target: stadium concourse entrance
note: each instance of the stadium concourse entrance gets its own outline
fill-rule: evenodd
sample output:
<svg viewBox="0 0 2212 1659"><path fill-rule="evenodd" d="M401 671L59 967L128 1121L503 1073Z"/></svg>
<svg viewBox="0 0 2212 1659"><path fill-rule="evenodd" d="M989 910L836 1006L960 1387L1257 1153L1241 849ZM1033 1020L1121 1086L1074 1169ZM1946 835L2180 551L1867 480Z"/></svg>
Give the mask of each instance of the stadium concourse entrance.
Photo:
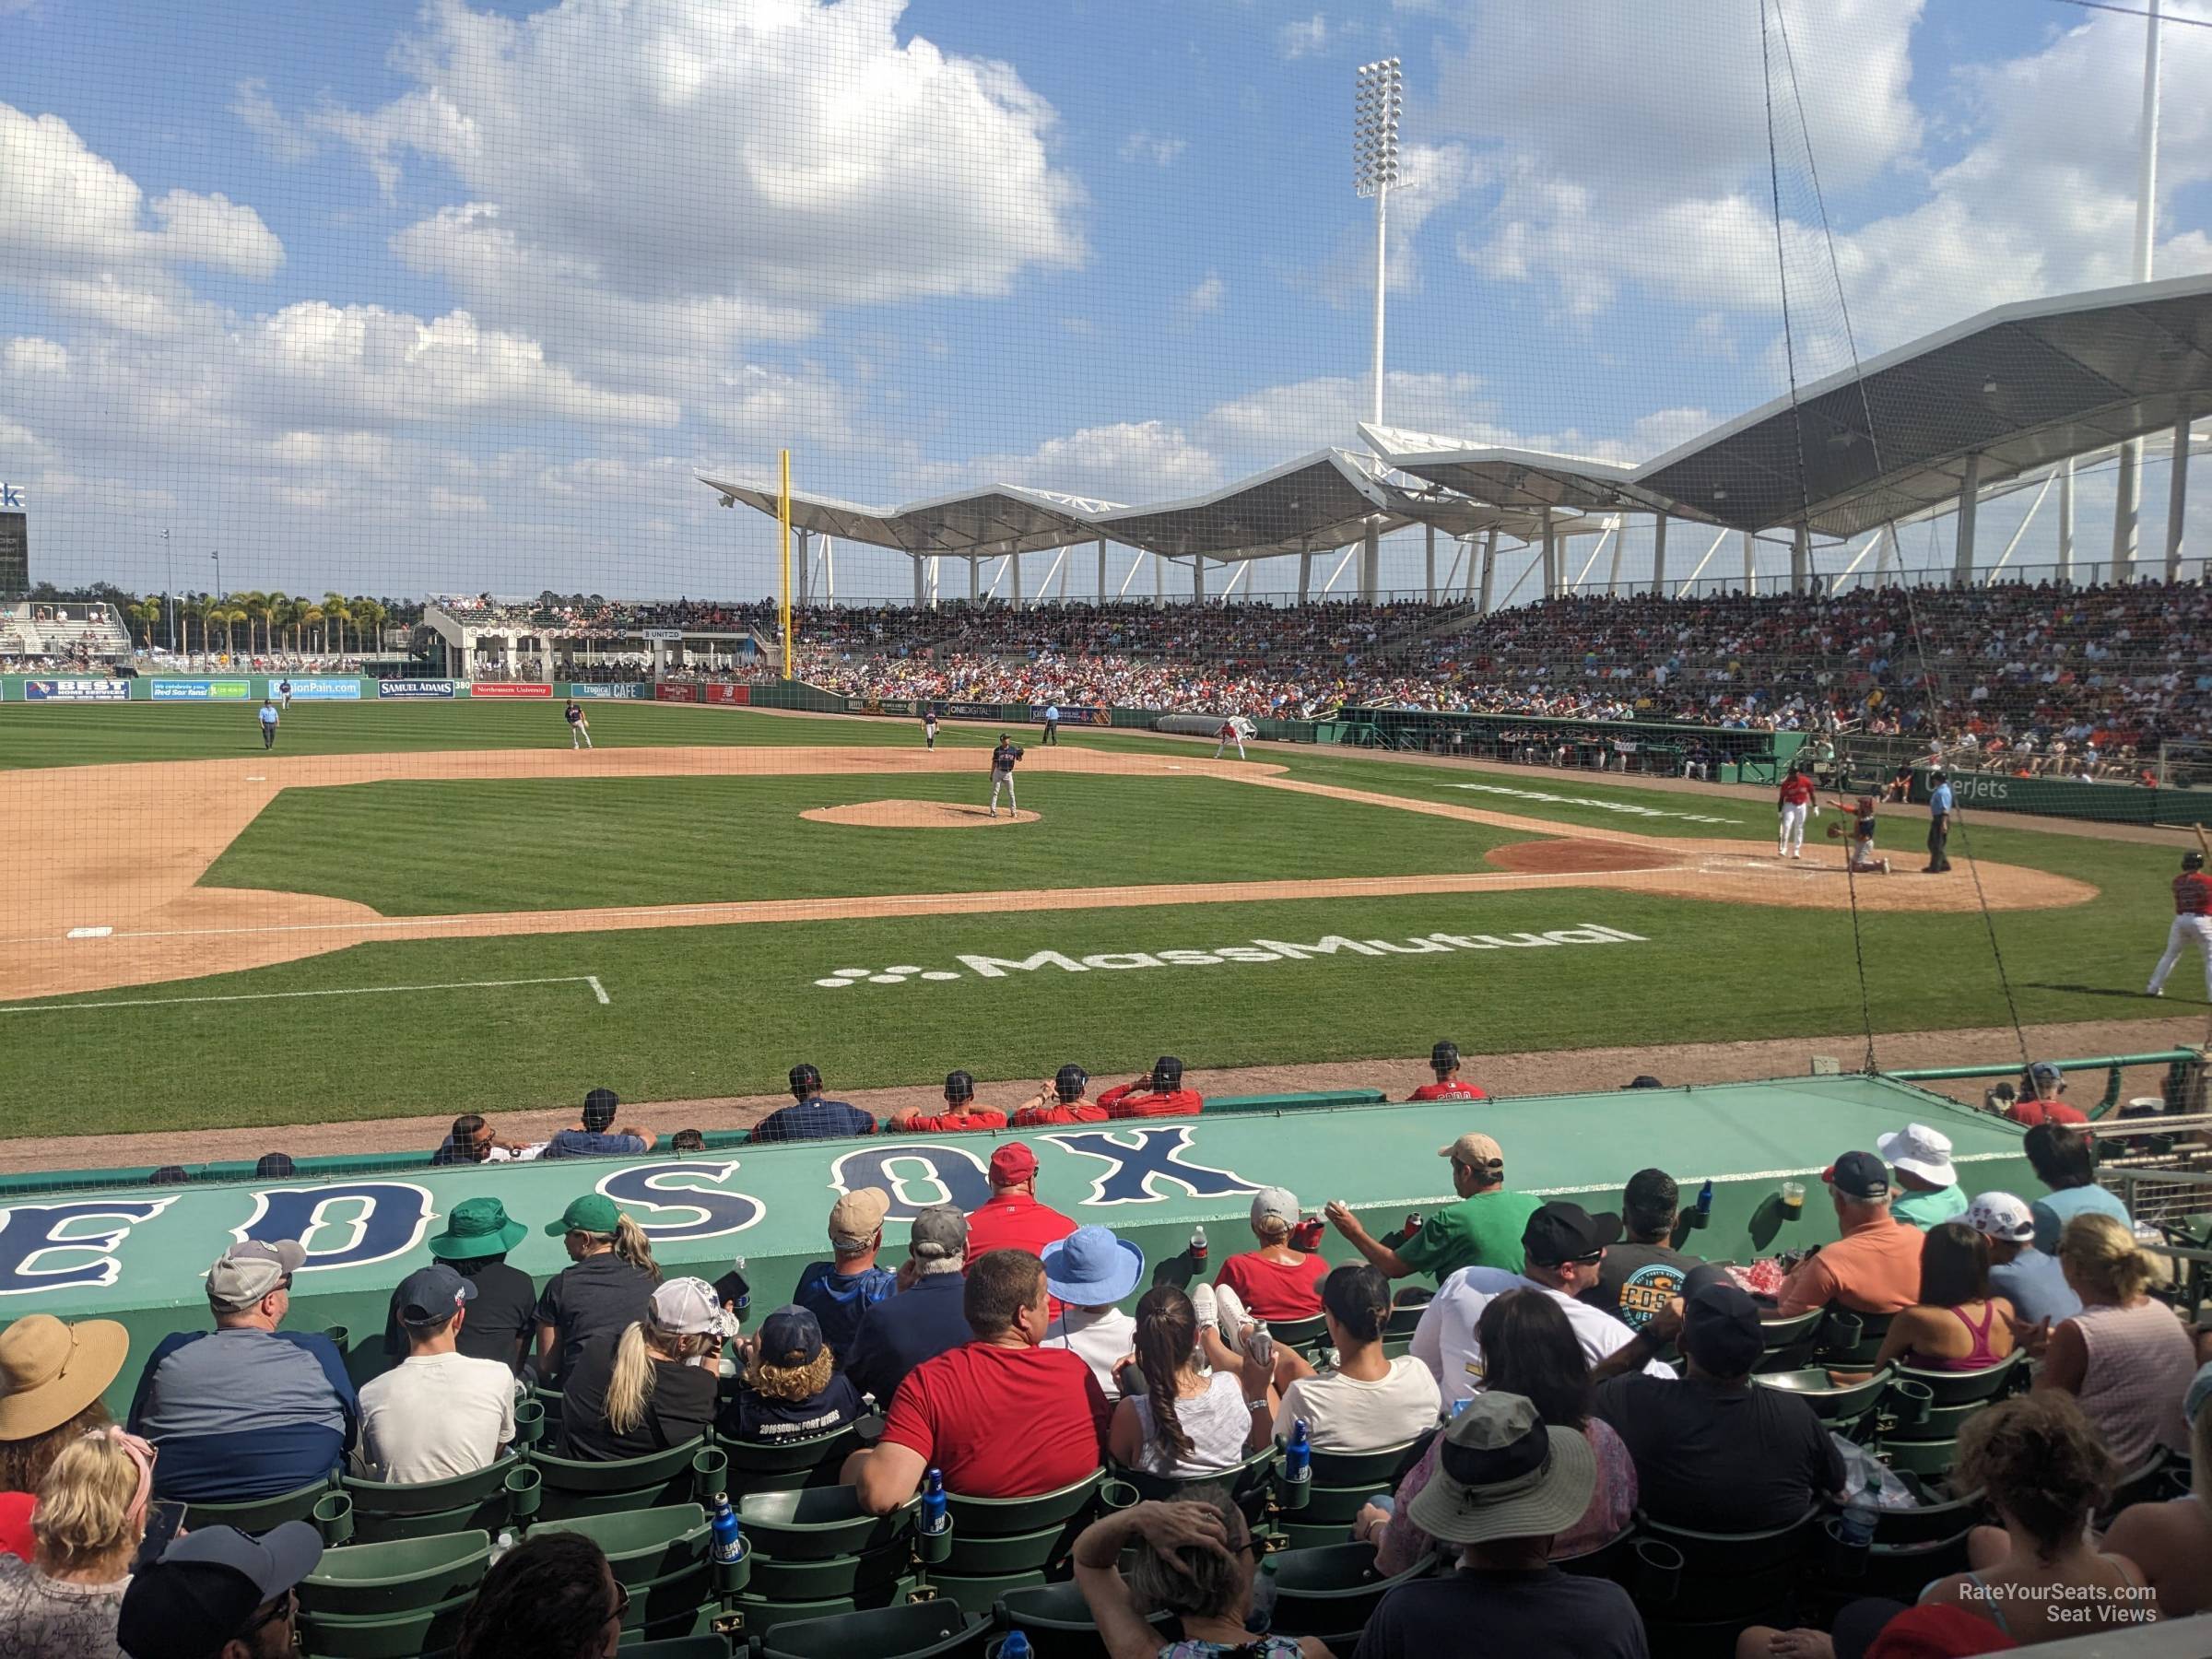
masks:
<svg viewBox="0 0 2212 1659"><path fill-rule="evenodd" d="M541 1281L566 1264L562 1242L542 1230L575 1197L595 1190L614 1198L642 1224L666 1270L715 1277L744 1258L756 1317L786 1300L802 1267L824 1253L823 1220L839 1193L874 1184L890 1192L894 1253L907 1221L930 1203L982 1204L994 1135L888 1136L751 1147L741 1131L710 1133L707 1151L687 1156L429 1167L433 1124L418 1155L302 1159L292 1180L254 1181L247 1165L200 1167L185 1186L150 1186L147 1169L49 1172L0 1182L0 1291L10 1317L36 1312L122 1320L141 1354L171 1331L206 1326L203 1270L236 1238L300 1238L311 1254L293 1288L292 1325L346 1330L357 1379L383 1369L381 1335L392 1287L429 1259L423 1242L463 1198L492 1195L530 1230L510 1261ZM1916 1121L1949 1135L1971 1188L2035 1192L2015 1125L1882 1076L1830 1076L1708 1087L1514 1099L1484 1104L1479 1122L1506 1148L1514 1188L1614 1210L1628 1177L1645 1166L1668 1169L1688 1194L1712 1181L1711 1217L1684 1247L1709 1259L1747 1261L1835 1238L1835 1217L1820 1197L1818 1175L1840 1154ZM1406 1212L1452 1202L1435 1150L1470 1124L1453 1103L1392 1104L1363 1091L1214 1100L1199 1118L1023 1134L1040 1159L1039 1195L1081 1222L1101 1222L1143 1248L1152 1281L1185 1282L1209 1268L1190 1253L1195 1226L1233 1248L1259 1187L1288 1183L1312 1206L1341 1197L1380 1232L1397 1228ZM1782 1201L1784 1179L1806 1183L1813 1197L1794 1213Z"/></svg>

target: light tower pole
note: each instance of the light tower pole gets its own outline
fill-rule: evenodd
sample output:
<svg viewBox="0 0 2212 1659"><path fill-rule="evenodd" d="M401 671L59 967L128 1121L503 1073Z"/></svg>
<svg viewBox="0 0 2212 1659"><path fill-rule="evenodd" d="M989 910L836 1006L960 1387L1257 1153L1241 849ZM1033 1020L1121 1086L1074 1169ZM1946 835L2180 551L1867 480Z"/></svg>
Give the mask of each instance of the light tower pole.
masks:
<svg viewBox="0 0 2212 1659"><path fill-rule="evenodd" d="M2156 222L2156 171L2159 114L2160 0L2149 0L2146 28L2144 86L2141 112L2138 193L2132 265L2133 281L2147 282L2152 276ZM2129 438L2119 449L2111 580L2123 582L2134 580L2139 536L2141 440ZM2185 446L2176 456L2175 465L2186 465Z"/></svg>
<svg viewBox="0 0 2212 1659"><path fill-rule="evenodd" d="M1394 57L1360 65L1356 76L1354 148L1356 194L1375 198L1376 260L1373 317L1371 418L1378 426L1383 419L1384 332L1386 273L1387 195L1399 182L1398 125L1403 105L1403 77L1399 60Z"/></svg>

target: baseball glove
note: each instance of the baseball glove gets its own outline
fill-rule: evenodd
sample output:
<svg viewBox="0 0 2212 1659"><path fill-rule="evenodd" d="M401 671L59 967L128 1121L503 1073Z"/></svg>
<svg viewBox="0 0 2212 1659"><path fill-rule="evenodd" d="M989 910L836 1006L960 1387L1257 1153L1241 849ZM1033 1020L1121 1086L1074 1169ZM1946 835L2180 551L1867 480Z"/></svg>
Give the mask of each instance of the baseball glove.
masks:
<svg viewBox="0 0 2212 1659"><path fill-rule="evenodd" d="M1841 839L1847 832L1846 825L1838 821L1830 823L1827 827L1827 838L1832 841Z"/></svg>

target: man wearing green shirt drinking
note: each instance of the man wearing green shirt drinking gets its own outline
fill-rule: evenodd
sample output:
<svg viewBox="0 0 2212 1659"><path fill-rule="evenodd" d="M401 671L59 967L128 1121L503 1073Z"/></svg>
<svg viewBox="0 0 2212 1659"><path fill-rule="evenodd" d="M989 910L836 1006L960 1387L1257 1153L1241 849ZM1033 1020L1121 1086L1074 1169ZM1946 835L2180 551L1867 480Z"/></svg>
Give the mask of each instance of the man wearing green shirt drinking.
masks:
<svg viewBox="0 0 2212 1659"><path fill-rule="evenodd" d="M1541 1206L1540 1199L1504 1190L1504 1157L1500 1144L1487 1135L1469 1132L1438 1152L1450 1160L1458 1202L1410 1228L1377 1241L1342 1201L1330 1201L1324 1212L1330 1224L1366 1259L1392 1279L1425 1273L1440 1282L1465 1266L1487 1265L1519 1274L1525 1266L1521 1238L1529 1218Z"/></svg>

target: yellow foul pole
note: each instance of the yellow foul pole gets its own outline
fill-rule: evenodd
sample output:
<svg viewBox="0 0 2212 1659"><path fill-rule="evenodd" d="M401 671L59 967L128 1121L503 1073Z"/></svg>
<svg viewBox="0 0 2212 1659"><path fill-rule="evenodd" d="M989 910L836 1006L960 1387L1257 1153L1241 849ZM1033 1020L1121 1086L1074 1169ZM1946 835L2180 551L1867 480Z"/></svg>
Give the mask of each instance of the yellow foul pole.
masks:
<svg viewBox="0 0 2212 1659"><path fill-rule="evenodd" d="M791 533L792 507L789 450L785 448L781 453L781 487L778 513L781 545L780 620L782 647L782 678L788 682L794 676L793 628L791 601L792 588L792 548Z"/></svg>

